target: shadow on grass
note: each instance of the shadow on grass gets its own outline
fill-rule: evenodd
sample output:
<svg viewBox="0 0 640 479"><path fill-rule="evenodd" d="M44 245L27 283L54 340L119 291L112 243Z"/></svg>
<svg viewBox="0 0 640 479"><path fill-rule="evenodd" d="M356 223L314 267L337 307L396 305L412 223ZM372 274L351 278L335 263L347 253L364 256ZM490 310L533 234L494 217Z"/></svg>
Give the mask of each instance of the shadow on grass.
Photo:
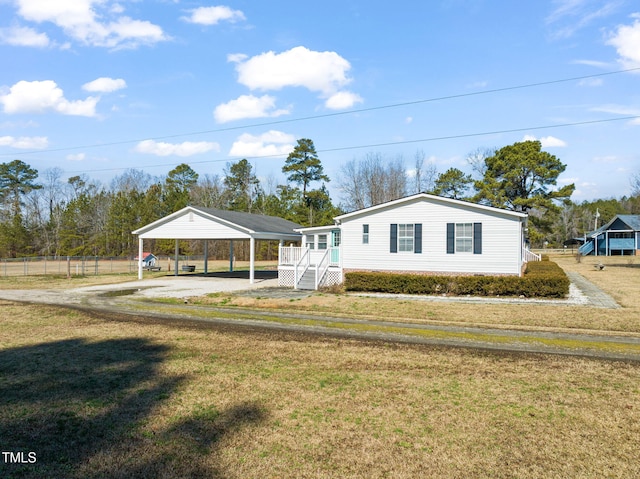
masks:
<svg viewBox="0 0 640 479"><path fill-rule="evenodd" d="M604 269L609 268L631 268L636 269L640 268L640 263L636 264L637 263L630 263L624 264L620 263L617 263L613 264L606 264Z"/></svg>
<svg viewBox="0 0 640 479"><path fill-rule="evenodd" d="M260 422L263 418L263 410L255 404L241 404L219 413L213 405L193 411L189 416L175 418L165 430L157 430L149 425L149 417L171 397L188 378L184 376L171 376L160 369L169 352L168 347L153 344L144 339L131 338L91 342L74 339L0 351L0 451L10 453L0 455L0 478L78 477L91 478L225 477L216 464L217 446L222 438L247 424Z"/></svg>

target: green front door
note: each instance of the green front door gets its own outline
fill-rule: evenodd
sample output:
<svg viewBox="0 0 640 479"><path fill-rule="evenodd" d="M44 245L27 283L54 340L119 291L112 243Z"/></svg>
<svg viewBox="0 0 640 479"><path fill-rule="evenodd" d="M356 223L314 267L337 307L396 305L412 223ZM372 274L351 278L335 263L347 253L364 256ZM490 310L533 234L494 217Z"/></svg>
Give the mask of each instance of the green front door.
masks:
<svg viewBox="0 0 640 479"><path fill-rule="evenodd" d="M331 259L330 257L331 264L340 264L340 248L339 248L341 241L341 230L337 229L336 230L332 230L331 235Z"/></svg>

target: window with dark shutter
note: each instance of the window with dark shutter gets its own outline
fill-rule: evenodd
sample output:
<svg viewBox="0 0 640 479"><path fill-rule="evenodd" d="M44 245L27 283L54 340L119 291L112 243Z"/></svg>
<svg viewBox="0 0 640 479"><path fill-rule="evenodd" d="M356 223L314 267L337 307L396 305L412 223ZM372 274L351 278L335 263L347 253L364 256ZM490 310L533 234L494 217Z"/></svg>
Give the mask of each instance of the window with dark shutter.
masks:
<svg viewBox="0 0 640 479"><path fill-rule="evenodd" d="M446 251L447 254L455 254L455 223L447 223L446 238L447 242Z"/></svg>
<svg viewBox="0 0 640 479"><path fill-rule="evenodd" d="M482 223L473 223L473 254L482 254Z"/></svg>
<svg viewBox="0 0 640 479"><path fill-rule="evenodd" d="M421 254L422 252L422 224L415 224L414 227L414 253Z"/></svg>
<svg viewBox="0 0 640 479"><path fill-rule="evenodd" d="M398 243L398 225L396 224L391 224L390 233L390 253L397 253Z"/></svg>

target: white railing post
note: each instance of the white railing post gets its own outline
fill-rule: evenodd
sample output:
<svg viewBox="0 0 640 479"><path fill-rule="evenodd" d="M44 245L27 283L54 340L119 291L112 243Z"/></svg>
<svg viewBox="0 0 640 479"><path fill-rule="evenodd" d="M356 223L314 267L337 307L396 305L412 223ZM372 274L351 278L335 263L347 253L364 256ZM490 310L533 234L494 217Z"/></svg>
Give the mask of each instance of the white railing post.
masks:
<svg viewBox="0 0 640 479"><path fill-rule="evenodd" d="M307 248L298 261L294 263L294 289L297 289L297 287L299 280L298 269L305 259L306 259L306 264L302 274L308 269L310 262L309 254L309 250Z"/></svg>
<svg viewBox="0 0 640 479"><path fill-rule="evenodd" d="M331 249L327 249L321 259L316 265L315 286L315 290L317 290L321 280L321 278L329 267L330 261L330 255ZM326 266L323 272L323 265L326 261Z"/></svg>

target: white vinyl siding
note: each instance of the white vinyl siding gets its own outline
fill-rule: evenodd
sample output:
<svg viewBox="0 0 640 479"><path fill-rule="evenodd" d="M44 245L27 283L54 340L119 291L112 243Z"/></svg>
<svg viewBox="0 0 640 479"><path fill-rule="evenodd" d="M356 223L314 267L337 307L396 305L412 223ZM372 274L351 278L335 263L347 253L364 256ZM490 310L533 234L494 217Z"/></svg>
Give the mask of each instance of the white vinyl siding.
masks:
<svg viewBox="0 0 640 479"><path fill-rule="evenodd" d="M456 204L443 200L418 198L414 200L351 216L342 220L342 262L345 269L360 270L442 272L476 274L519 274L522 254L522 227L521 218L507 213L479 208L471 204ZM482 254L447 254L447 223L482 224ZM416 224L422 224L421 254L402 254L394 253L390 247L390 226L394 224L398 225L398 237L400 232L400 225L414 225L414 236ZM368 247L362 248L364 224L370 230ZM373 234L373 232L386 232L383 234ZM470 233L473 240L473 225Z"/></svg>
<svg viewBox="0 0 640 479"><path fill-rule="evenodd" d="M149 238L160 239L197 239L215 237L222 237L226 239L249 239L250 235L245 231L230 225L225 222L212 219L190 211L185 211L182 215L178 216L163 224L158 225L151 231L140 234L139 237L145 239Z"/></svg>

